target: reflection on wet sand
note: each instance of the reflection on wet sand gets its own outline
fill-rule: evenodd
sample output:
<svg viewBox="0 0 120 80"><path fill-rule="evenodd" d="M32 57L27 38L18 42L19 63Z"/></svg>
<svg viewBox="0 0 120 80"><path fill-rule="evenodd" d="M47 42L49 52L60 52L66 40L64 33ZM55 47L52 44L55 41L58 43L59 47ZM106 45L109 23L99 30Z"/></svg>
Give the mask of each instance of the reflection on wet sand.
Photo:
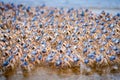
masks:
<svg viewBox="0 0 120 80"><path fill-rule="evenodd" d="M110 67L108 70L98 69L99 70L94 69L89 72L88 70L88 72L84 72L84 74L80 74L78 67L77 69L73 68L75 69L66 69L68 70L64 69L60 70L61 69L55 69L40 67L39 67L37 68L31 72L30 73L26 72L23 73L21 70L17 70L15 71L9 72L3 76L0 77L0 80L38 80L36 79L41 80L54 80L52 79L57 80L74 80L72 79L77 80L82 80L80 79L85 80L89 80L87 79L92 80L97 80L95 79L100 80L118 80L119 78L119 70L115 71L113 71L109 73L109 71Z"/></svg>

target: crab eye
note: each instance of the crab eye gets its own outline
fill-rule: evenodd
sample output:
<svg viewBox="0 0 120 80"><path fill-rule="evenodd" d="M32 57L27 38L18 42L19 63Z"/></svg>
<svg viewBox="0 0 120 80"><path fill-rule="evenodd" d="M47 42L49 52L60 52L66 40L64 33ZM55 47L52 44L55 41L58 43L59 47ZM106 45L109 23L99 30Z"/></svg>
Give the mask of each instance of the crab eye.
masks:
<svg viewBox="0 0 120 80"><path fill-rule="evenodd" d="M36 21L37 19L37 17L35 15L32 19L32 21Z"/></svg>
<svg viewBox="0 0 120 80"><path fill-rule="evenodd" d="M96 59L96 62L100 62L101 61L101 57L99 55Z"/></svg>
<svg viewBox="0 0 120 80"><path fill-rule="evenodd" d="M112 48L115 52L116 51L118 50L117 46L113 46Z"/></svg>
<svg viewBox="0 0 120 80"><path fill-rule="evenodd" d="M32 59L31 57L31 61L34 62L35 60L34 56Z"/></svg>
<svg viewBox="0 0 120 80"><path fill-rule="evenodd" d="M120 54L120 49L118 49L117 51L116 49L116 54Z"/></svg>
<svg viewBox="0 0 120 80"><path fill-rule="evenodd" d="M110 21L111 19L110 18L106 18L106 21Z"/></svg>
<svg viewBox="0 0 120 80"><path fill-rule="evenodd" d="M9 61L4 61L3 64L3 66L7 66L9 63Z"/></svg>
<svg viewBox="0 0 120 80"><path fill-rule="evenodd" d="M102 48L100 48L100 52L104 51L105 50L102 46Z"/></svg>
<svg viewBox="0 0 120 80"><path fill-rule="evenodd" d="M56 66L60 66L62 63L62 61L61 60L57 60L56 62Z"/></svg>
<svg viewBox="0 0 120 80"><path fill-rule="evenodd" d="M105 29L103 30L102 31L103 34L107 33L107 30Z"/></svg>
<svg viewBox="0 0 120 80"><path fill-rule="evenodd" d="M111 55L109 59L111 60L109 61L112 61L116 59L116 56L113 55L112 56Z"/></svg>
<svg viewBox="0 0 120 80"><path fill-rule="evenodd" d="M93 42L93 40L92 39L88 39L88 42Z"/></svg>
<svg viewBox="0 0 120 80"><path fill-rule="evenodd" d="M37 53L37 51L32 51L31 53L32 55L36 55Z"/></svg>
<svg viewBox="0 0 120 80"><path fill-rule="evenodd" d="M106 39L109 40L111 39L111 36L106 36Z"/></svg>
<svg viewBox="0 0 120 80"><path fill-rule="evenodd" d="M111 24L107 26L112 29L113 27L114 29L114 24Z"/></svg>
<svg viewBox="0 0 120 80"><path fill-rule="evenodd" d="M46 62L52 61L52 56L49 56L46 58Z"/></svg>
<svg viewBox="0 0 120 80"><path fill-rule="evenodd" d="M79 58L77 57L75 57L73 58L74 62L80 61L79 60Z"/></svg>
<svg viewBox="0 0 120 80"><path fill-rule="evenodd" d="M115 42L116 40L116 38L112 38L112 42Z"/></svg>
<svg viewBox="0 0 120 80"><path fill-rule="evenodd" d="M83 10L81 13L81 16L85 16L85 14Z"/></svg>
<svg viewBox="0 0 120 80"><path fill-rule="evenodd" d="M61 50L61 46L59 45L55 48L59 51Z"/></svg>
<svg viewBox="0 0 120 80"><path fill-rule="evenodd" d="M42 49L42 53L46 53L46 49Z"/></svg>
<svg viewBox="0 0 120 80"><path fill-rule="evenodd" d="M115 41L116 45L118 43L120 43L120 39L116 39Z"/></svg>
<svg viewBox="0 0 120 80"><path fill-rule="evenodd" d="M70 44L66 44L66 48L69 48L70 46Z"/></svg>
<svg viewBox="0 0 120 80"><path fill-rule="evenodd" d="M107 50L106 54L110 54L112 52L109 50Z"/></svg>
<svg viewBox="0 0 120 80"><path fill-rule="evenodd" d="M25 66L29 65L28 64L28 62L24 61L22 65Z"/></svg>
<svg viewBox="0 0 120 80"><path fill-rule="evenodd" d="M104 28L104 26L100 26L100 29L103 30Z"/></svg>
<svg viewBox="0 0 120 80"><path fill-rule="evenodd" d="M0 28L3 28L3 26L4 25L0 24Z"/></svg>
<svg viewBox="0 0 120 80"><path fill-rule="evenodd" d="M113 31L112 30L111 35L115 35L115 32Z"/></svg>
<svg viewBox="0 0 120 80"><path fill-rule="evenodd" d="M117 13L116 16L120 17L120 13Z"/></svg>
<svg viewBox="0 0 120 80"><path fill-rule="evenodd" d="M41 14L44 14L44 11L42 9Z"/></svg>
<svg viewBox="0 0 120 80"><path fill-rule="evenodd" d="M9 61L13 59L13 55L9 57L8 56L7 61Z"/></svg>
<svg viewBox="0 0 120 80"><path fill-rule="evenodd" d="M91 53L89 55L88 53L88 58L94 59L95 55L96 54Z"/></svg>
<svg viewBox="0 0 120 80"><path fill-rule="evenodd" d="M84 48L83 51L83 53L87 52L87 48Z"/></svg>
<svg viewBox="0 0 120 80"><path fill-rule="evenodd" d="M27 48L27 45L25 44L23 44L23 48Z"/></svg>
<svg viewBox="0 0 120 80"><path fill-rule="evenodd" d="M24 57L22 57L19 59L23 62L24 61Z"/></svg>
<svg viewBox="0 0 120 80"><path fill-rule="evenodd" d="M91 33L95 33L96 32L96 28L92 28L90 31Z"/></svg>
<svg viewBox="0 0 120 80"><path fill-rule="evenodd" d="M6 42L6 39L5 38L1 38L1 41Z"/></svg>
<svg viewBox="0 0 120 80"><path fill-rule="evenodd" d="M42 59L42 55L39 55L38 58L40 61Z"/></svg>
<svg viewBox="0 0 120 80"><path fill-rule="evenodd" d="M54 14L54 11L53 10L49 12L47 16L50 16Z"/></svg>
<svg viewBox="0 0 120 80"><path fill-rule="evenodd" d="M14 27L16 28L15 29L19 30L20 28L20 26L18 25Z"/></svg>
<svg viewBox="0 0 120 80"><path fill-rule="evenodd" d="M84 63L87 64L89 63L89 60L88 59L84 59Z"/></svg>
<svg viewBox="0 0 120 80"><path fill-rule="evenodd" d="M102 43L103 46L108 43L104 41Z"/></svg>
<svg viewBox="0 0 120 80"><path fill-rule="evenodd" d="M37 41L41 39L41 38L42 37L38 36L34 39Z"/></svg>
<svg viewBox="0 0 120 80"><path fill-rule="evenodd" d="M96 20L96 23L99 23L99 20Z"/></svg>

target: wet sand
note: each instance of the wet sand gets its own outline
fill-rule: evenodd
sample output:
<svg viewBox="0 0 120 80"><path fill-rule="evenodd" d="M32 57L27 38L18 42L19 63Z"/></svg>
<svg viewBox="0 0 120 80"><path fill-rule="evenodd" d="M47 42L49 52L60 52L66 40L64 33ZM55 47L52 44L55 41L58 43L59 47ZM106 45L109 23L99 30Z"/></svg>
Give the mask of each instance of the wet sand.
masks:
<svg viewBox="0 0 120 80"><path fill-rule="evenodd" d="M0 76L0 80L119 80L120 78L120 73L103 74L101 74L101 75L97 73L91 74L87 74L81 75L78 73L70 73L63 71L62 73L54 71L51 69L40 67L42 68L37 68L37 69L29 73L24 73L24 74L20 71L18 69L17 73L16 71L12 72L9 73L4 76L2 75Z"/></svg>

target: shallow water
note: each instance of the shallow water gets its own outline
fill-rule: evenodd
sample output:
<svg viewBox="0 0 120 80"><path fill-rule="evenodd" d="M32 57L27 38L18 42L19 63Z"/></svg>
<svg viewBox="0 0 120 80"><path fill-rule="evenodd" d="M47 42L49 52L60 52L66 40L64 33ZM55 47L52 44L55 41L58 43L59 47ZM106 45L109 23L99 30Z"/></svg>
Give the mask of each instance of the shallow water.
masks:
<svg viewBox="0 0 120 80"><path fill-rule="evenodd" d="M12 2L16 4L21 4L19 3L29 6L38 6L44 4L51 7L65 7L72 8L70 7L77 8L87 8L91 10L95 13L99 13L104 10L104 11L108 12L112 14L120 13L120 7L119 3L120 5L120 0L75 0L77 1L71 0L28 0L30 1L26 0L0 0L1 1L3 1L7 3L10 2L11 3Z"/></svg>
<svg viewBox="0 0 120 80"><path fill-rule="evenodd" d="M40 67L29 73L24 73L23 75L22 71L19 70L10 72L5 74L6 75L0 75L0 80L120 80L120 73L116 73L102 74L95 73L91 74L87 75L89 74L85 74L83 75L79 74L79 71L70 73L67 72L67 73L63 71L64 72L60 72L54 71L54 70L50 68L46 68ZM38 6L43 4L43 3L47 5L47 6L54 7L66 7L83 8L88 8L95 13L99 13L103 10L112 14L115 14L119 12L120 14L120 0L91 0L90 1L88 0L84 1L86 0L75 0L77 1L70 0L48 0L50 1L46 0L28 0L30 1L26 0L0 0L1 1L3 1L7 3L9 2L13 2L17 4L21 3L25 5L32 6L36 6L36 5Z"/></svg>
<svg viewBox="0 0 120 80"><path fill-rule="evenodd" d="M33 6L38 6L42 4L46 4L47 6L58 7L68 7L81 8L79 7L84 8L102 8L106 9L104 8L113 9L120 9L120 5L118 4L120 4L120 0L75 0L77 1L71 0L28 0L30 1L26 0L2 0L0 1L9 2L13 2L17 4L21 3L26 5Z"/></svg>

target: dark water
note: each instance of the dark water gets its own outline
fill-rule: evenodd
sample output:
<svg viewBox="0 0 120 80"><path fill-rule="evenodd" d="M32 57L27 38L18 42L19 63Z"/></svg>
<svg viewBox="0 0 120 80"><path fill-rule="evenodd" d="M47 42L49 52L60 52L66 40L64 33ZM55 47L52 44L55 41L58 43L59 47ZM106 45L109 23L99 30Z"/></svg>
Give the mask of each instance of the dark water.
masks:
<svg viewBox="0 0 120 80"><path fill-rule="evenodd" d="M83 75L75 73L60 73L53 70L41 67L39 68L36 69L36 70L29 73L27 73L23 74L22 71L19 70L10 72L4 75L0 75L0 80L120 80L120 73L116 73L102 74L101 75L96 73L94 73L90 75ZM28 6L38 6L44 4L51 7L66 7L83 8L87 8L94 12L95 13L99 13L103 10L112 14L115 14L119 12L120 14L120 0L0 0L1 1L5 2L6 3L12 2L16 4L20 4L21 3Z"/></svg>

